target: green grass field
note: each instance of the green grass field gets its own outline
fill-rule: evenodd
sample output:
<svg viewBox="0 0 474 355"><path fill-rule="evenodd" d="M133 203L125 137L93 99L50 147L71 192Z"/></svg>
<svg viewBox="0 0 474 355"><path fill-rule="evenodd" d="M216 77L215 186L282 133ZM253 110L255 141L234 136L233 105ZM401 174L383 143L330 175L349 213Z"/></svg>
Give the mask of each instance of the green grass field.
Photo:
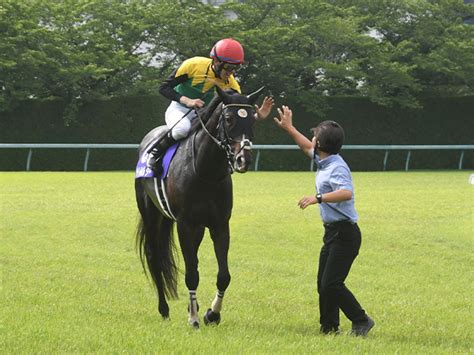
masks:
<svg viewBox="0 0 474 355"><path fill-rule="evenodd" d="M134 233L137 217L133 187L134 173L0 173L1 213L2 321L0 340L2 353L232 353L296 353L445 354L473 352L473 232L474 186L468 183L469 172L415 172L355 173L356 201L363 237L362 248L347 282L369 314L377 321L376 326L366 339L349 336L350 322L342 316L342 336L319 336L316 283L317 261L322 235L322 227L316 205L302 211L295 205L301 196L314 193L314 174L310 172L263 172L234 175L234 206L231 230L230 268L232 281L225 297L221 324L217 327L202 327L197 332L187 325L187 292L182 275L179 282L180 300L170 301L171 321L163 321L158 315L153 287L143 273L134 245ZM200 250L201 282L197 293L202 313L209 307L215 292L216 264L210 239L206 236Z"/></svg>

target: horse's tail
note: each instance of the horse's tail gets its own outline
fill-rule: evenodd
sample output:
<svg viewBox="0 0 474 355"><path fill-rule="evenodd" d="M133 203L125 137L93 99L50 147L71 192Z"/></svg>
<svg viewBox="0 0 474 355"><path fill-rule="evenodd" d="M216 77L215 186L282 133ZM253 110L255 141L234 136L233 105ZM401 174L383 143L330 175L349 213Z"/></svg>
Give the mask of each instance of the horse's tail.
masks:
<svg viewBox="0 0 474 355"><path fill-rule="evenodd" d="M136 245L144 271L146 274L145 261L149 272L159 293L163 291L167 298L177 298L177 281L178 267L176 261L176 248L174 243L173 232L174 221L165 218L159 211L145 191L139 179L136 179L135 184L137 202L140 213L138 217L138 221L136 233Z"/></svg>

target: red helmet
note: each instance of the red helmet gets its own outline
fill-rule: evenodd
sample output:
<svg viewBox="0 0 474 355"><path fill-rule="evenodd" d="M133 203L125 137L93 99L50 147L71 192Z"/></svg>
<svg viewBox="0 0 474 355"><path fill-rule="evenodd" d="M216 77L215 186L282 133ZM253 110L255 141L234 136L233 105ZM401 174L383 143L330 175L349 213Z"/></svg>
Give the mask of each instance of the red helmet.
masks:
<svg viewBox="0 0 474 355"><path fill-rule="evenodd" d="M219 41L214 45L211 51L210 56L211 58L215 58L222 62L225 62L233 64L242 64L244 61L244 51L242 46L239 42L235 40L230 38L226 38Z"/></svg>

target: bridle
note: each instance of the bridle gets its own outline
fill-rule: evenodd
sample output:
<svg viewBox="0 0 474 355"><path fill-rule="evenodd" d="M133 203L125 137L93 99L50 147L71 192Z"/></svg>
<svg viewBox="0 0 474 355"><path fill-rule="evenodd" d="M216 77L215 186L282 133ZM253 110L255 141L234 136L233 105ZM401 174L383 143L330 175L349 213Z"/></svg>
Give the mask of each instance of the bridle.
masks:
<svg viewBox="0 0 474 355"><path fill-rule="evenodd" d="M229 165L230 172L233 173L234 169L233 163L235 159L235 155L232 151L232 147L231 143L234 142L240 143L240 148L237 155L243 150L251 150L252 143L249 139L244 137L241 141L237 141L229 136L226 126L222 121L225 116L225 111L230 107L250 108L254 109L254 106L247 104L222 104L222 111L218 120L217 133L217 137L213 136L206 127L202 118L201 114L196 109L196 114L203 129L206 133L212 140L221 149L225 152L227 161Z"/></svg>

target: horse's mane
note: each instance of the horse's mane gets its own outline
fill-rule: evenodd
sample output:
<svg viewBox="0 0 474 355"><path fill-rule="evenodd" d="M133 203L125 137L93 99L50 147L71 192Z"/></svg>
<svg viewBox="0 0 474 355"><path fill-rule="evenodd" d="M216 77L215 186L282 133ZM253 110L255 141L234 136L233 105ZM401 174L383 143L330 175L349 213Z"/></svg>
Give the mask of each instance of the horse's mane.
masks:
<svg viewBox="0 0 474 355"><path fill-rule="evenodd" d="M207 122L222 101L221 97L220 96L216 94L208 105L203 107L198 110L198 115L202 118L203 122ZM192 133L202 128L201 123L200 125L199 119L198 119L193 120L193 121L190 133ZM227 92L230 94L230 92L226 91ZM234 93L234 91L231 92Z"/></svg>

